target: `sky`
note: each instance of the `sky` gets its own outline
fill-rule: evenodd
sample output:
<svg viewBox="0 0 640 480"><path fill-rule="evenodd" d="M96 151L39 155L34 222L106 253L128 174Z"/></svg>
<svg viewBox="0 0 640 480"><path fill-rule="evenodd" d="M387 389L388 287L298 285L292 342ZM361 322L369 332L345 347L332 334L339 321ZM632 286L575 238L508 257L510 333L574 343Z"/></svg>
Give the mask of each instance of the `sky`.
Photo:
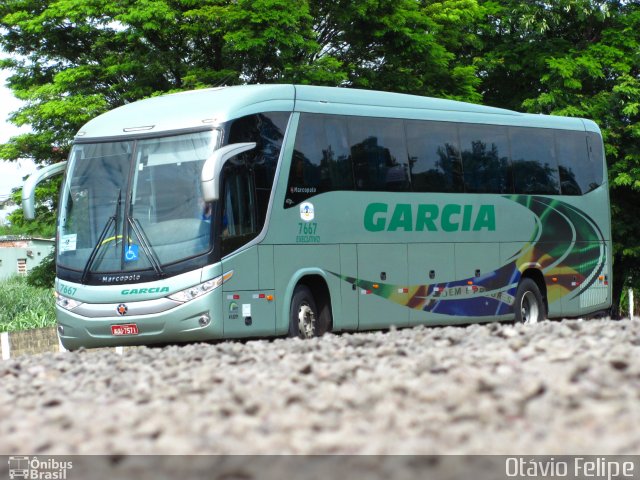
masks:
<svg viewBox="0 0 640 480"><path fill-rule="evenodd" d="M6 87L7 78L12 73L4 70L0 70L0 143L6 143L11 136L30 131L28 127L23 128L19 128L12 124L8 123L8 118L10 114L20 107L21 102L14 97L10 89ZM32 161L25 160L17 162L6 162L0 161L0 201L6 199L11 192L12 188L18 187L22 185L22 177L31 173L36 169Z"/></svg>

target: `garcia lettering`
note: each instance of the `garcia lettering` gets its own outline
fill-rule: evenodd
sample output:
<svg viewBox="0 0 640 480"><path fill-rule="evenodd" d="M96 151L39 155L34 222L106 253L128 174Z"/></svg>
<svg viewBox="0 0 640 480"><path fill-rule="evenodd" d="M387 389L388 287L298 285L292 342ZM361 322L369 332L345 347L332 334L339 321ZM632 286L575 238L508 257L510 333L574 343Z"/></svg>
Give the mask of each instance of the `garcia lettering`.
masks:
<svg viewBox="0 0 640 480"><path fill-rule="evenodd" d="M367 206L364 215L364 228L370 232L393 231L417 232L426 231L442 231L446 232L469 231L479 231L483 230L492 231L496 230L495 209L493 205L481 205L477 206L471 205L446 204L442 207L436 204L396 204L391 212L390 205L383 203L372 203Z"/></svg>
<svg viewBox="0 0 640 480"><path fill-rule="evenodd" d="M150 287L152 288L129 289L125 289L121 291L121 295L136 295L143 294L162 293L169 292L169 287Z"/></svg>

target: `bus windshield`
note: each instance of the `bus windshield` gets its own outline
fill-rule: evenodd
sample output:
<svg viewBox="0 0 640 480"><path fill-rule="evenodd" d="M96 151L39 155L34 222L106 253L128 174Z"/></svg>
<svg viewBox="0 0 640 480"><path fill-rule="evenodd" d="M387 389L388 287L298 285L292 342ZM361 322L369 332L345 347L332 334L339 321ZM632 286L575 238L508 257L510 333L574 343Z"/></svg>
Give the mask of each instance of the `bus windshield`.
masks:
<svg viewBox="0 0 640 480"><path fill-rule="evenodd" d="M61 267L86 273L127 272L153 269L161 273L162 266L205 253L211 249L213 205L204 203L201 196L200 173L205 160L211 155L218 139L218 130L135 141L76 144L71 152L65 184L61 196L58 225L59 239L57 262Z"/></svg>

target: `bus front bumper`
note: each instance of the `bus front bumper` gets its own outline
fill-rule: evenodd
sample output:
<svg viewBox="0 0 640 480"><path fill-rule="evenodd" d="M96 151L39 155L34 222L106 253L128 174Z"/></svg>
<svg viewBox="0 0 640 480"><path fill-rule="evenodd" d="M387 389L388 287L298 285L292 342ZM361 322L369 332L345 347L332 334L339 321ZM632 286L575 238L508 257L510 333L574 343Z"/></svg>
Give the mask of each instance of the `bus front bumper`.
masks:
<svg viewBox="0 0 640 480"><path fill-rule="evenodd" d="M213 340L223 337L223 327L220 291L214 291L200 297L158 313L136 314L136 302L118 305L113 310L113 316L92 317L78 314L56 305L56 312L58 324L58 331L62 345L69 350L75 350L81 347L90 348L103 347L145 345Z"/></svg>

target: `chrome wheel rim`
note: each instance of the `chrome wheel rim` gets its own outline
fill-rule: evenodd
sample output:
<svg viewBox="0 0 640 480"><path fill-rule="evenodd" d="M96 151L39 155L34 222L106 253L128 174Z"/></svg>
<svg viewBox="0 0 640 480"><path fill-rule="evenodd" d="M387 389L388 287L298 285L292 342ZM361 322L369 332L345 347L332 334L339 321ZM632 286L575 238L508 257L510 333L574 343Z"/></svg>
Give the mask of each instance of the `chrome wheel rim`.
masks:
<svg viewBox="0 0 640 480"><path fill-rule="evenodd" d="M521 309L521 316L523 323L528 324L532 324L537 323L539 316L539 306L534 294L528 290L524 294L521 300L520 311Z"/></svg>
<svg viewBox="0 0 640 480"><path fill-rule="evenodd" d="M300 332L304 338L312 338L315 333L315 326L316 320L315 315L313 311L308 304L301 304L298 313L298 324Z"/></svg>

